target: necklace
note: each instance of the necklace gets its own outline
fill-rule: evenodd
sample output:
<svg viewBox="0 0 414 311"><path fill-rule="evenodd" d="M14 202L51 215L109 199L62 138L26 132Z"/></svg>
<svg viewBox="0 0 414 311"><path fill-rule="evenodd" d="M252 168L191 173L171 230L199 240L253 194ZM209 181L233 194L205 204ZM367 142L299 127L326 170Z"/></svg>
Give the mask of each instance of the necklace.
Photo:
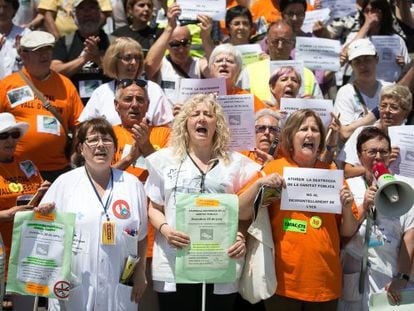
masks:
<svg viewBox="0 0 414 311"><path fill-rule="evenodd" d="M8 186L9 190L13 193L18 193L23 191L23 185L19 182L18 181L18 173L16 167L14 167L14 174L10 174L10 171L5 168L2 164L0 164L0 168L5 172L6 172L6 175L10 177L10 179L6 179L3 175L2 177L4 181L5 182L9 182ZM12 181L8 181L10 180L14 180L14 182Z"/></svg>

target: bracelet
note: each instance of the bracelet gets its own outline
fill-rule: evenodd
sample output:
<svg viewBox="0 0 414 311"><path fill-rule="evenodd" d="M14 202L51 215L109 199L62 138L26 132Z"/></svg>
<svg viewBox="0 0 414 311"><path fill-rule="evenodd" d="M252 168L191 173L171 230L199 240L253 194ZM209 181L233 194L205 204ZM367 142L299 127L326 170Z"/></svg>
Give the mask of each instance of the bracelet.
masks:
<svg viewBox="0 0 414 311"><path fill-rule="evenodd" d="M169 225L167 224L169 223L165 222L161 224L158 229L159 233L163 234L162 233L161 230L164 225Z"/></svg>
<svg viewBox="0 0 414 311"><path fill-rule="evenodd" d="M410 276L404 273L398 272L397 275L393 276L393 278L400 280L404 280L408 282L410 280Z"/></svg>

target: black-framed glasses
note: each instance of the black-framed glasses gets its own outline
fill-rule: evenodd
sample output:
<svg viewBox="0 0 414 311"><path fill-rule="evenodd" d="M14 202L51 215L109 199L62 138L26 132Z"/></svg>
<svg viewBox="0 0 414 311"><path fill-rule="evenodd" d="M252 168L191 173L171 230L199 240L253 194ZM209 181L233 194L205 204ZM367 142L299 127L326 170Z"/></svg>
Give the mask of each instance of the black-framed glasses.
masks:
<svg viewBox="0 0 414 311"><path fill-rule="evenodd" d="M262 125L256 125L255 128L256 133L265 133L267 129L271 134L277 135L281 131L280 127L276 126Z"/></svg>
<svg viewBox="0 0 414 311"><path fill-rule="evenodd" d="M19 131L15 131L11 132L8 132L0 133L0 140L6 140L10 137L14 138L12 139L17 139L21 137L21 132Z"/></svg>
<svg viewBox="0 0 414 311"><path fill-rule="evenodd" d="M186 47L187 47L191 45L191 39L184 38L186 39L178 40L174 40L169 42L169 47L175 49L181 47L179 46Z"/></svg>
<svg viewBox="0 0 414 311"><path fill-rule="evenodd" d="M141 87L146 87L147 85L147 81L142 79L122 79L117 81L117 86L124 88L128 87L134 83L138 86Z"/></svg>

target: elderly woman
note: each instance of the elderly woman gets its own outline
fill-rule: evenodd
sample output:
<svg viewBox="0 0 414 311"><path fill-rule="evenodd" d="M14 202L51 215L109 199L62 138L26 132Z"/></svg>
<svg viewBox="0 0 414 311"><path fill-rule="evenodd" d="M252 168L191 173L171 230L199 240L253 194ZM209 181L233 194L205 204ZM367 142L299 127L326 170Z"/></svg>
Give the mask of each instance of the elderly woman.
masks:
<svg viewBox="0 0 414 311"><path fill-rule="evenodd" d="M150 200L149 215L150 221L158 231L155 239L153 255L153 269L154 289L159 293L160 311L171 310L172 305L185 305L187 310L199 310L201 302L201 284L175 284L175 262L177 249L182 249L189 246L191 242L188 233L177 231L175 211L179 193L235 193L259 170L260 166L241 154L228 151L229 131L221 107L211 95L195 95L187 100L174 121L171 144L169 148L159 150L147 157L147 166L150 173L145 187ZM235 283L223 283L221 284L207 284L206 310L215 310L219 305L222 310L232 310L237 290ZM239 232L227 252L228 256L235 259L243 257L245 250L244 238Z"/></svg>
<svg viewBox="0 0 414 311"><path fill-rule="evenodd" d="M14 215L19 211L31 209L38 204L42 195L48 187L49 183L43 181L35 165L29 160L20 159L15 156L16 146L19 140L28 130L29 124L25 122L17 122L12 114L5 112L0 114L0 187L2 190L0 194L0 235L3 239L5 248L0 256L5 256L6 271L7 273L7 265L10 252L12 237ZM25 195L32 195L38 191L36 198L30 202L30 207L27 200L23 201L19 200ZM5 307L10 307L9 297L4 304ZM13 299L19 297L14 295Z"/></svg>
<svg viewBox="0 0 414 311"><path fill-rule="evenodd" d="M81 122L94 117L103 116L113 125L121 124L121 120L115 109L114 100L117 81L124 80L132 80L136 79L142 74L143 66L143 55L141 45L131 38L121 37L114 40L106 52L103 59L103 69L105 74L115 80L101 85L95 90L81 114L79 118ZM156 83L149 81L147 86L150 102L146 116L152 125L164 125L170 123L173 119L171 107L162 90Z"/></svg>
<svg viewBox="0 0 414 311"><path fill-rule="evenodd" d="M353 196L347 187L343 186L339 194L342 207L342 216L330 213L321 213L286 210L281 210L281 199L275 199L274 203L268 208L272 229L273 240L275 245L275 262L276 276L278 281L275 295L265 301L267 310L301 310L305 309L324 310L336 310L337 301L341 294L341 269L339 256L341 236L352 236L357 228L357 221L353 213ZM323 151L325 144L325 130L321 119L313 110L303 109L292 114L286 122L282 132L282 140L281 144L283 156L265 165L263 171L267 176L260 178L259 175L246 187L240 197L240 210L247 213L240 215L242 219L250 217L254 198L262 185L272 186L280 190L286 184L283 175L284 167L314 168L323 169L334 169L335 165L329 165L318 160L319 154ZM300 223L306 223L306 231L301 233L284 224L287 219ZM316 227L312 224L311 219L320 219L321 226Z"/></svg>
<svg viewBox="0 0 414 311"><path fill-rule="evenodd" d="M269 80L269 86L272 96L272 102L266 104L279 111L281 102L281 98L296 98L299 92L301 86L302 80L300 74L291 66L283 66L275 71L271 76Z"/></svg>
<svg viewBox="0 0 414 311"><path fill-rule="evenodd" d="M153 13L154 5L153 0L128 0L126 3L127 17L128 15L129 25L118 28L112 33L113 36L118 37L129 37L137 41L142 47L144 54L146 54L151 46L160 35L161 35L162 31L160 28L155 27L151 27L149 24L153 17Z"/></svg>
<svg viewBox="0 0 414 311"><path fill-rule="evenodd" d="M226 83L227 95L246 94L250 93L236 86L237 81L242 68L242 57L240 51L235 48L232 44L222 44L215 47L210 56L209 63L209 67L210 77L215 78L226 78ZM254 95L254 108L255 112L266 107L264 103Z"/></svg>
<svg viewBox="0 0 414 311"><path fill-rule="evenodd" d="M256 146L255 151L248 150L240 152L247 156L262 166L266 164L277 156L279 143L281 137L280 136L281 129L279 125L280 121L280 114L274 110L268 109L261 109L256 113L255 118Z"/></svg>
<svg viewBox="0 0 414 311"><path fill-rule="evenodd" d="M392 152L389 137L380 129L376 127L367 127L362 130L357 139L357 151L360 162L365 169L365 173L361 176L352 178L347 180L360 211L362 224L354 237L345 247L343 251L344 281L344 288L343 297L340 304L340 310L369 310L369 298L370 294L387 291L389 298L397 304L401 302L400 292L403 288L414 287L414 283L410 279L411 268L413 263L414 245L414 209L412 208L405 214L399 217L389 217L376 210L374 203L377 188L372 171L375 164L382 162L388 166ZM367 256L368 263L366 273L362 278L364 282L363 293L358 292L358 285L360 281L361 264L363 260L365 243L368 245ZM370 240L365 241L365 233L368 221L370 225Z"/></svg>
<svg viewBox="0 0 414 311"><path fill-rule="evenodd" d="M412 109L412 95L409 89L405 86L395 84L384 87L380 96L379 113L380 119L373 125L387 134L388 132L388 126L395 126L404 125ZM356 129L347 141L343 148L339 153L336 160L345 163L344 168L345 178L361 176L365 174L365 168L360 163L356 148L357 137L365 127L363 126ZM392 153L390 157L390 162L393 162L398 157L399 151L398 147L392 147Z"/></svg>
<svg viewBox="0 0 414 311"><path fill-rule="evenodd" d="M117 147L117 140L111 125L104 118L96 118L80 123L76 137L76 150L84 161L84 165L61 176L56 180L45 195L39 207L44 211L55 209L60 212L76 213L74 248L71 266L73 276L72 285L68 300L50 300L49 308L53 310L94 310L98 309L115 310L137 310L137 304L146 286L145 271L145 260L140 260L136 263L133 275L129 281L121 283L120 279L128 256L138 258L146 253L147 241L147 201L142 184L136 177L126 172L111 168L111 162ZM113 236L104 234L109 230L115 232Z"/></svg>

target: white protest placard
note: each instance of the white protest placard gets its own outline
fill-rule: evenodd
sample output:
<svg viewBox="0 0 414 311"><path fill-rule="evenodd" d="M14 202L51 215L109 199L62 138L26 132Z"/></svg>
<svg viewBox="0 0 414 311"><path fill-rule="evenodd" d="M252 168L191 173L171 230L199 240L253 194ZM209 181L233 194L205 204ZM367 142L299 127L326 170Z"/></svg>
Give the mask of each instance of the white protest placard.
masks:
<svg viewBox="0 0 414 311"><path fill-rule="evenodd" d="M377 79L380 79L391 82L397 81L401 73L401 67L397 64L396 60L396 56L400 53L401 48L400 41L397 36L372 36L371 39L372 42L375 46L379 59L376 69Z"/></svg>
<svg viewBox="0 0 414 311"><path fill-rule="evenodd" d="M177 80L176 86L177 102L182 103L186 100L193 95L198 94L205 94L226 95L226 85L225 78L198 79L189 79L181 78Z"/></svg>
<svg viewBox="0 0 414 311"><path fill-rule="evenodd" d="M180 7L182 11L179 20L197 20L197 14L203 14L208 15L217 21L225 19L226 9L226 0L204 0L200 1L196 0L177 0L176 2Z"/></svg>
<svg viewBox="0 0 414 311"><path fill-rule="evenodd" d="M252 63L256 62L260 60L260 56L263 52L259 44L244 44L242 45L235 45L234 47L242 54L242 58L243 66L246 66Z"/></svg>
<svg viewBox="0 0 414 311"><path fill-rule="evenodd" d="M332 118L330 113L333 112L333 101L326 99L319 99L297 98L281 98L280 111L286 112L286 119L292 113L298 110L303 109L310 109L318 113L322 120L324 124L325 128L327 128Z"/></svg>
<svg viewBox="0 0 414 311"><path fill-rule="evenodd" d="M237 151L248 150L252 150L256 147L255 132L254 98L252 94L243 94L241 95L227 95L218 97L218 101L222 106L231 133L229 146L231 150Z"/></svg>
<svg viewBox="0 0 414 311"><path fill-rule="evenodd" d="M324 0L320 2L322 8L329 8L331 11L331 17L333 18L337 18L351 15L355 13L356 13L357 9L356 4L356 0Z"/></svg>
<svg viewBox="0 0 414 311"><path fill-rule="evenodd" d="M286 188L282 188L281 201L281 210L290 210L317 213L327 213L342 214L340 198L340 189L343 184L343 170L337 170L306 168L285 167L283 170L283 177L286 183Z"/></svg>
<svg viewBox="0 0 414 311"><path fill-rule="evenodd" d="M312 33L313 27L315 23L315 22L320 21L324 23L324 24L328 22L330 18L330 10L329 8L325 8L323 9L316 10L310 11L306 11L305 16L305 17L301 30L306 33Z"/></svg>
<svg viewBox="0 0 414 311"><path fill-rule="evenodd" d="M388 128L388 133L391 140L391 145L400 147L400 156L397 160L392 162L391 167L390 167L394 174L401 175L407 177L414 178L414 125L409 125L405 126L392 126Z"/></svg>
<svg viewBox="0 0 414 311"><path fill-rule="evenodd" d="M294 68L296 72L298 72L301 77L301 81L304 81L304 62L301 60L285 60L281 61L270 61L270 78L277 71L283 67L292 67ZM299 90L298 96L299 96L303 95L304 91L304 83L301 83L301 86Z"/></svg>
<svg viewBox="0 0 414 311"><path fill-rule="evenodd" d="M340 67L339 56L340 58L341 46L339 40L325 39L321 38L309 37L297 37L296 40L295 59L300 60L304 62L305 67L315 70L319 70L338 71Z"/></svg>

